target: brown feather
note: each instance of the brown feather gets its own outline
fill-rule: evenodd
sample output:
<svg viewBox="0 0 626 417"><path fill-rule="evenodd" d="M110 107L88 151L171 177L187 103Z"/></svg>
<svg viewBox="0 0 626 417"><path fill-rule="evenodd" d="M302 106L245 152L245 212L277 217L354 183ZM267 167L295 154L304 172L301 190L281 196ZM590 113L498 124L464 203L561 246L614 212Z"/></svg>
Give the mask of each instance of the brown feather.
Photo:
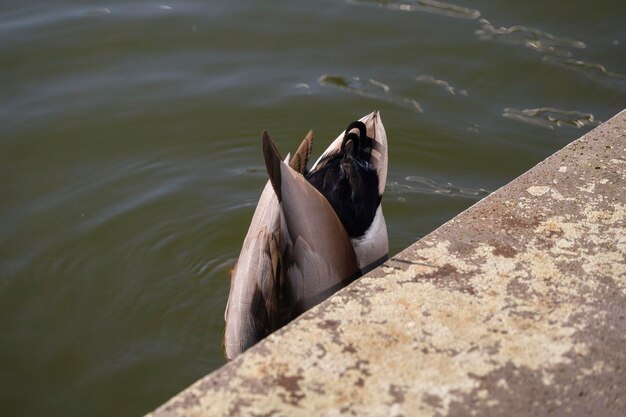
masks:
<svg viewBox="0 0 626 417"><path fill-rule="evenodd" d="M307 171L307 166L310 156L312 152L313 138L313 132L314 131L310 130L305 137L296 151L292 159L290 161L288 165L296 171L304 175Z"/></svg>

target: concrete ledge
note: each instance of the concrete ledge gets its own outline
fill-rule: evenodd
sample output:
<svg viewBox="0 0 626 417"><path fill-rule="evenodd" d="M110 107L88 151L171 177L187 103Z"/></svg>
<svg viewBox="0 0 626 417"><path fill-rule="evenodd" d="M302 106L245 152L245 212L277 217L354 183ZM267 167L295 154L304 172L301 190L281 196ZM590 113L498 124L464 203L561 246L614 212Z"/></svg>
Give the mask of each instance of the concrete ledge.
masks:
<svg viewBox="0 0 626 417"><path fill-rule="evenodd" d="M626 406L626 110L481 201L372 272L229 363L191 386L150 415L155 416L221 416L244 415L266 416L351 415L412 416L625 416Z"/></svg>

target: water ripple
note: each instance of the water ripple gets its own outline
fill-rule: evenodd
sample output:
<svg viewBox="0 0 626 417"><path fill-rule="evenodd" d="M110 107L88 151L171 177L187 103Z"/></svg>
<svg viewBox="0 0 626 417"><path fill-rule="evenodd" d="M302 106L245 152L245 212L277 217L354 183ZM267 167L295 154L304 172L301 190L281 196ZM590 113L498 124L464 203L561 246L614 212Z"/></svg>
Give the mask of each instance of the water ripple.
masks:
<svg viewBox="0 0 626 417"><path fill-rule="evenodd" d="M237 261L236 257L230 256L233 254L219 254L209 258L206 254L202 254L191 259L188 263L188 268L197 275L203 275L218 276L228 278L228 274L224 274L225 271L231 272Z"/></svg>
<svg viewBox="0 0 626 417"><path fill-rule="evenodd" d="M463 7L448 3L432 0L407 0L403 1L391 0L350 0L349 3L362 4L370 4L374 3L380 7L392 10L407 12L422 12L433 13L443 15L450 17L475 20L479 18L482 14L477 10Z"/></svg>
<svg viewBox="0 0 626 417"><path fill-rule="evenodd" d="M551 108L544 108L526 109L520 110L512 108L504 108L503 117L546 128L553 129L556 127L570 127L581 128L587 126L596 126L601 123L591 114L575 111L568 111Z"/></svg>
<svg viewBox="0 0 626 417"><path fill-rule="evenodd" d="M473 188L458 186L448 183L443 184L426 177L418 176L407 176L402 183L395 181L388 182L386 190L391 193L396 194L421 193L443 195L454 197L473 198L480 199L490 194L490 191L481 188L477 189ZM399 197L401 201L404 199Z"/></svg>
<svg viewBox="0 0 626 417"><path fill-rule="evenodd" d="M423 74L416 77L416 81L421 83L430 84L443 88L447 92L453 95L457 95L457 90L450 84L446 81L437 79L431 75ZM466 90L458 90L458 94L463 96L467 96L468 94Z"/></svg>
<svg viewBox="0 0 626 417"><path fill-rule="evenodd" d="M88 16L92 16L107 15L111 14L111 10L109 8L103 7L97 7L99 8L95 8L87 10L84 14Z"/></svg>
<svg viewBox="0 0 626 417"><path fill-rule="evenodd" d="M521 45L537 51L568 57L572 56L571 52L559 48L574 48L583 49L587 46L584 42L568 38L556 36L552 34L536 28L520 25L516 25L509 27L495 27L487 20L482 17L479 21L482 27L474 32L482 40L494 40L503 42L508 44Z"/></svg>
<svg viewBox="0 0 626 417"><path fill-rule="evenodd" d="M610 81L617 80L622 86L626 86L626 75L619 73L609 71L602 64L584 61L571 58L565 58L550 56L544 56L542 59L543 62L552 63L563 67L567 69L572 69L582 73L590 78L602 81Z"/></svg>
<svg viewBox="0 0 626 417"><path fill-rule="evenodd" d="M366 97L384 100L388 102L410 108L420 113L424 112L419 103L415 100L406 97L398 96L391 94L391 88L387 85L374 79L357 77L345 77L337 75L329 75L325 74L318 79L318 83L323 86L331 86L355 94Z"/></svg>

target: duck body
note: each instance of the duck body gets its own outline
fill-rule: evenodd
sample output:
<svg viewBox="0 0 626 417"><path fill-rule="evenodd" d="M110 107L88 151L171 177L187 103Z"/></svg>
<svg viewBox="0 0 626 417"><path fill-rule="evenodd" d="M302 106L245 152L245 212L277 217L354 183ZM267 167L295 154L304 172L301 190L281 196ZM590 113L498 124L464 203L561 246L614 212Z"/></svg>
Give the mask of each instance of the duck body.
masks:
<svg viewBox="0 0 626 417"><path fill-rule="evenodd" d="M306 168L310 155L313 137L310 131L292 158L282 158L266 131L263 136L263 154L270 179L263 190L231 279L231 287L225 315L226 325L224 341L227 358L232 359L261 339L326 298L339 289L386 260L388 252L387 232L381 205L387 172L387 145L386 136L378 111L352 123L336 138L308 172Z"/></svg>

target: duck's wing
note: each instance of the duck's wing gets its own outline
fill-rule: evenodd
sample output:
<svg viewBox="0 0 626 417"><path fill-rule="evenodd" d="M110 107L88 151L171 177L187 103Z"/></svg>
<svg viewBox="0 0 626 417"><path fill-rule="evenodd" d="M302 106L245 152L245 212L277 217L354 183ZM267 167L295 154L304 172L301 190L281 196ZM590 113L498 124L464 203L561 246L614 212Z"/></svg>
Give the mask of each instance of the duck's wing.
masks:
<svg viewBox="0 0 626 417"><path fill-rule="evenodd" d="M266 334L272 326L265 305L265 294L277 279L277 268L273 265L280 262L280 251L275 250L276 244L281 239L280 220L280 207L271 186L268 181L262 193L243 244L237 263L232 273L229 297L225 313L225 320L226 324L224 338L226 356L231 359L254 344Z"/></svg>
<svg viewBox="0 0 626 417"><path fill-rule="evenodd" d="M237 262L231 276L230 292L225 313L225 323L224 344L226 355L230 360L285 323L284 305L279 297L284 273L283 258L291 244L285 229L279 202L268 180L259 200ZM305 172L311 152L313 137L311 130L300 145L293 158L286 158L292 168L300 172Z"/></svg>
<svg viewBox="0 0 626 417"><path fill-rule="evenodd" d="M293 245L286 273L285 285L296 315L304 311L318 303L341 287L346 285L360 275L355 254L346 231L328 201L299 173L295 171L282 161L278 152L269 135L265 132L263 138L263 150L270 181L280 202L288 234Z"/></svg>

